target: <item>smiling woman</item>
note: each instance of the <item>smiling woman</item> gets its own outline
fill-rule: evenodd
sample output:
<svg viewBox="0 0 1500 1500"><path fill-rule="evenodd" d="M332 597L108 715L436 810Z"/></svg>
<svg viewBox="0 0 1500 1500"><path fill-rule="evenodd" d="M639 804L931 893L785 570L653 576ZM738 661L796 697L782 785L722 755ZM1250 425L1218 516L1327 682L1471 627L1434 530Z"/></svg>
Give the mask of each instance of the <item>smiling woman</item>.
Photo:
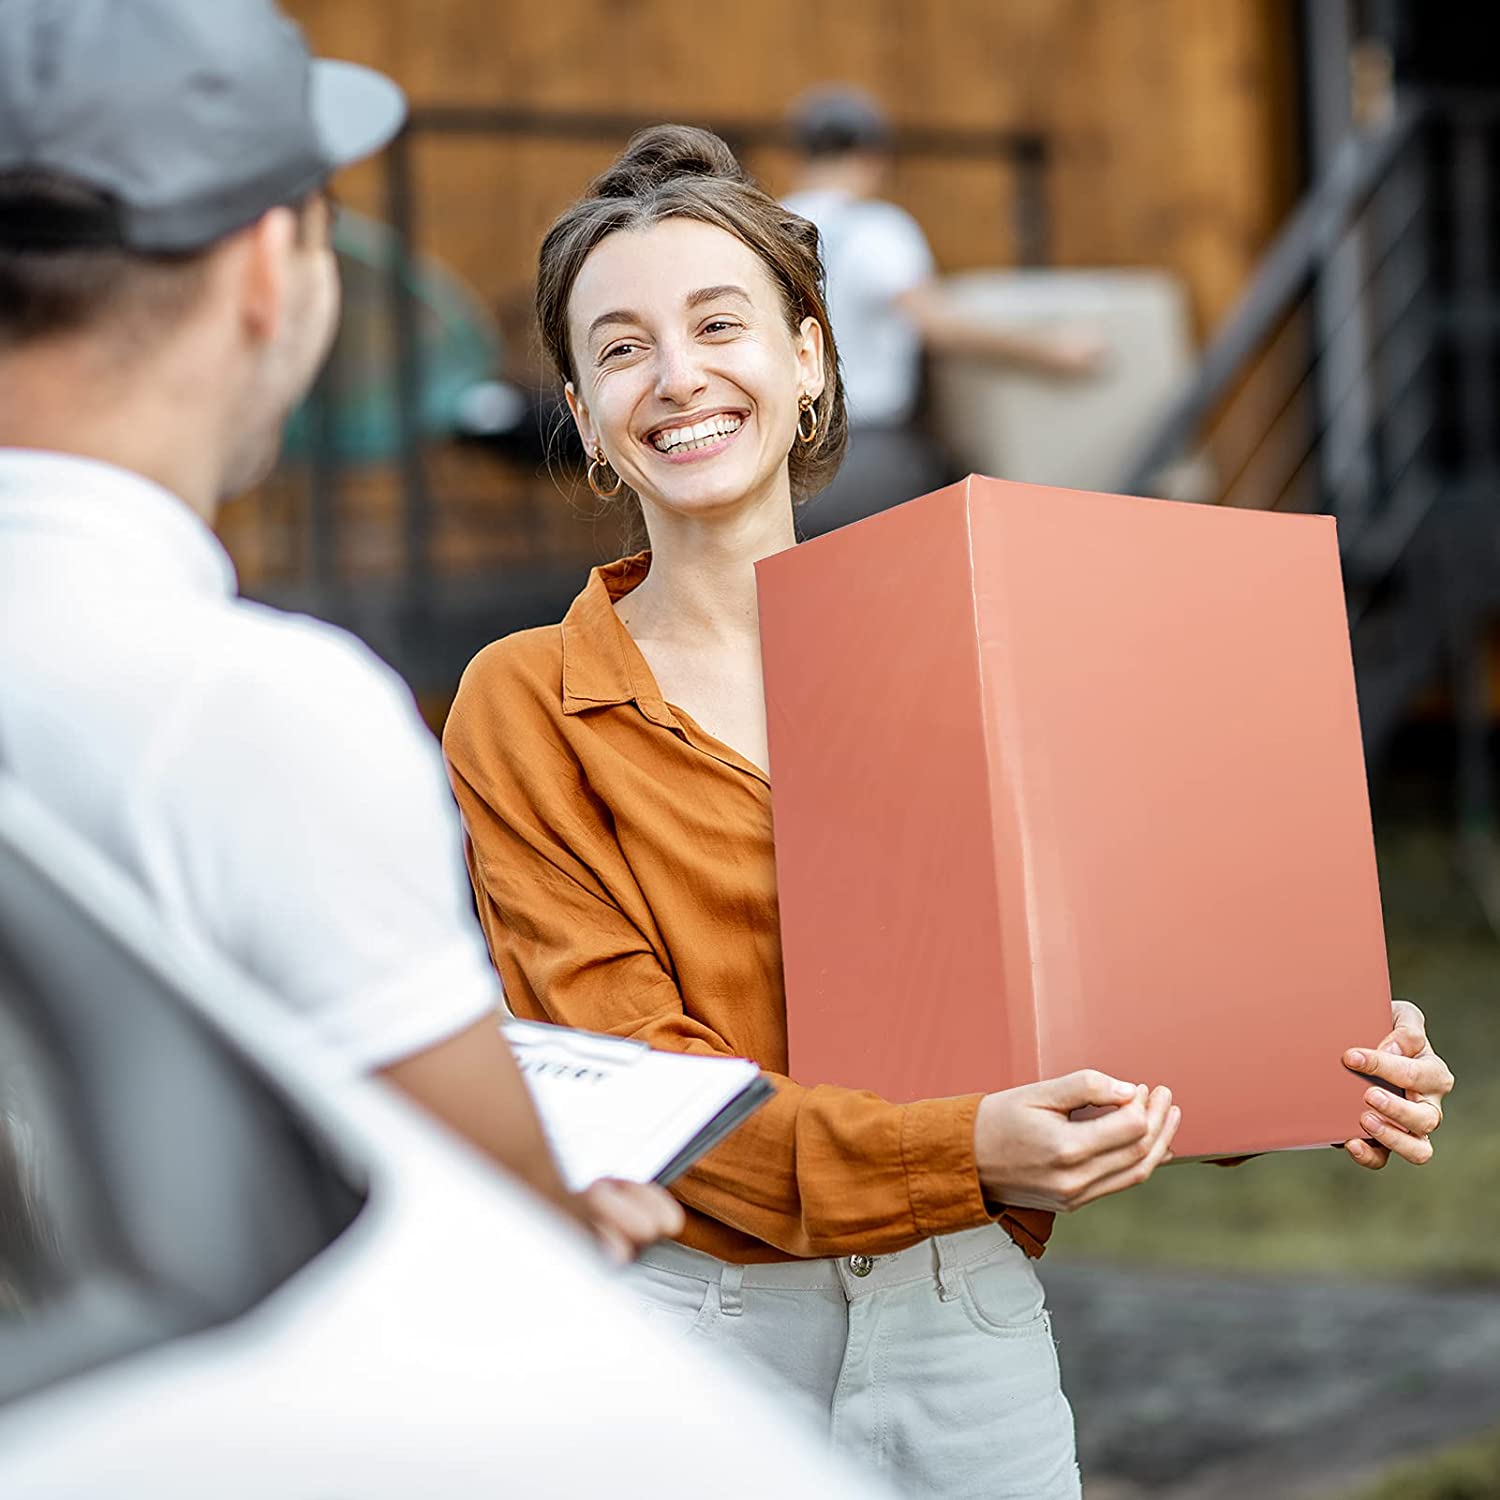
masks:
<svg viewBox="0 0 1500 1500"><path fill-rule="evenodd" d="M546 236L540 256L538 316L601 492L627 484L639 499L652 551L597 570L559 627L516 634L485 649L466 672L444 737L453 783L468 826L470 868L488 941L516 1013L638 1038L670 1050L750 1056L773 1076L775 1100L673 1187L688 1210L682 1242L645 1251L637 1293L690 1337L718 1344L812 1407L841 1443L920 1494L1061 1500L1079 1494L1071 1421L1030 1256L1041 1253L1051 1213L1144 1179L1166 1153L1177 1121L1168 1094L1091 1074L1001 1094L893 1105L863 1090L802 1087L789 1079L754 562L796 544L792 505L827 483L842 456L847 429L814 229L751 183L721 141L700 131L665 126L643 134ZM1119 1106L1108 1118L1072 1123L1067 1111L1088 1103Z"/></svg>
<svg viewBox="0 0 1500 1500"><path fill-rule="evenodd" d="M679 433L717 418L746 424L757 415L772 452L785 436L778 455L792 499L814 495L832 478L843 456L848 433L814 227L756 188L723 142L705 131L666 125L641 134L631 147L549 231L539 257L537 308L546 350L568 384L568 397L587 451L597 460L599 448L645 503L633 448L643 443L661 449L656 431ZM630 395L639 411L643 383L665 381L664 402L649 430L625 422L616 435L611 419ZM708 393L675 385L708 373L689 349L716 351L728 400L716 408L690 398ZM820 441L791 447L801 397L810 409L803 429L817 432ZM773 414L740 387L740 377L756 385L780 418L779 430L764 431ZM734 486L728 473L714 474L721 495ZM699 443L731 435L717 428L691 440ZM787 358L799 363L795 384L785 380ZM657 257L666 257L674 274L665 277ZM609 403L594 410L595 395Z"/></svg>
<svg viewBox="0 0 1500 1500"><path fill-rule="evenodd" d="M824 372L825 329L814 314L791 323L783 297L754 251L723 229L698 221L675 218L606 237L583 262L569 298L568 339L578 376L567 384L568 401L586 449L605 460L636 494L652 527L693 521L758 498L782 520L791 516L791 461L800 402L813 411L827 384ZM631 306L588 316L592 309L625 293ZM709 286L696 285L707 269L737 278Z"/></svg>
<svg viewBox="0 0 1500 1500"><path fill-rule="evenodd" d="M520 633L487 647L466 672L444 734L452 782L468 828L470 870L487 939L515 1013L640 1039L667 1050L752 1057L773 1078L775 1099L673 1186L688 1212L679 1242L645 1250L636 1292L685 1337L713 1342L810 1406L838 1442L922 1496L1071 1500L1079 1494L1072 1423L1031 1258L1041 1253L1055 1210L1069 1211L1144 1182L1168 1155L1180 1116L1168 1090L1087 1071L1010 1090L896 1105L860 1089L802 1086L787 1076L787 1043L754 564L796 543L792 504L828 481L844 450L845 417L814 229L751 183L720 140L681 126L645 131L549 232L540 251L538 316L601 491L628 484L639 499L652 550L596 570L560 626ZM1374 1092L1382 1145L1349 1144L1356 1161L1379 1166L1386 1146L1421 1161L1451 1077L1426 1046L1419 1013L1407 1008L1381 1054L1347 1053L1345 1063L1433 1097L1426 1103ZM942 1004L935 977L909 975L916 1003Z"/></svg>

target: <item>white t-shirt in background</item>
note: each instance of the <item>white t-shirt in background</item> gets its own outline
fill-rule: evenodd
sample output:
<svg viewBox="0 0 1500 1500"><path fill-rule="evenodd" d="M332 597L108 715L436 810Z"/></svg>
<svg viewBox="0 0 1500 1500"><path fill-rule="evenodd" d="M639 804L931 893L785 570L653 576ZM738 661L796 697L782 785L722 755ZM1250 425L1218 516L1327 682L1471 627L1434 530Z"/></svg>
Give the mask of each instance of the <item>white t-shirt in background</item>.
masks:
<svg viewBox="0 0 1500 1500"><path fill-rule="evenodd" d="M936 267L924 234L912 216L892 203L854 198L833 190L796 192L784 200L786 206L819 228L826 273L829 317L841 359L850 421L855 426L899 426L911 420L919 392L921 340L917 330L895 304L895 299L934 277Z"/></svg>
<svg viewBox="0 0 1500 1500"><path fill-rule="evenodd" d="M459 825L437 747L403 682L346 632L238 599L232 564L207 526L181 501L136 474L63 455L0 448L0 759L37 796L141 883L167 918L217 947L267 988L356 1070L375 1069L427 1049L494 1011L501 990L472 916Z"/></svg>

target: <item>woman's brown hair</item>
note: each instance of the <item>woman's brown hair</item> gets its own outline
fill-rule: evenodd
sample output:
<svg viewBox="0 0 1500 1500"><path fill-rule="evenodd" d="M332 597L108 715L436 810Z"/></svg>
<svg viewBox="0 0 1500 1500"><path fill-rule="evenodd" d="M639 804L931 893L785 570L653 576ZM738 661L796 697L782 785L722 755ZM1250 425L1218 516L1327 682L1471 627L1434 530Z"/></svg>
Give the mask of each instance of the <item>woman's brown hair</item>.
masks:
<svg viewBox="0 0 1500 1500"><path fill-rule="evenodd" d="M606 236L620 230L642 229L671 218L693 219L722 229L744 242L761 259L780 295L792 331L810 316L822 326L825 386L815 405L818 419L817 439L809 444L795 443L788 458L793 499L805 499L828 485L842 460L849 434L835 344L827 313L823 271L816 226L778 204L751 179L723 140L707 130L682 125L659 125L637 132L622 154L550 228L540 248L536 300L538 321L547 353L565 380L577 379L567 332L567 310L572 288L587 256Z"/></svg>

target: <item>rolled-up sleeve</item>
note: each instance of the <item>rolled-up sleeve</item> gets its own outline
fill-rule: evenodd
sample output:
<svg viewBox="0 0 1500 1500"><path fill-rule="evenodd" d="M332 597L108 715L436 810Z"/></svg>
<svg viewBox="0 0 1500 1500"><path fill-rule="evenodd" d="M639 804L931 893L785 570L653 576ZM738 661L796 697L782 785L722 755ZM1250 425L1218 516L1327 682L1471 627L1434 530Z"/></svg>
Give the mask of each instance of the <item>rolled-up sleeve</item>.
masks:
<svg viewBox="0 0 1500 1500"><path fill-rule="evenodd" d="M497 722L493 709L462 689L444 736L450 775L468 833L468 860L485 934L516 1014L632 1037L666 1050L724 1055L734 1050L718 1029L689 1015L668 961L601 882L591 841L609 839L608 823L585 817L587 794L566 784L577 774L555 750L532 742L523 725ZM774 1099L673 1187L686 1206L791 1256L894 1252L926 1237L992 1222L976 1173L973 1134L978 1095L896 1106L871 1093L828 1086L807 1087L772 1072ZM739 996L740 1005L781 1008L780 991Z"/></svg>

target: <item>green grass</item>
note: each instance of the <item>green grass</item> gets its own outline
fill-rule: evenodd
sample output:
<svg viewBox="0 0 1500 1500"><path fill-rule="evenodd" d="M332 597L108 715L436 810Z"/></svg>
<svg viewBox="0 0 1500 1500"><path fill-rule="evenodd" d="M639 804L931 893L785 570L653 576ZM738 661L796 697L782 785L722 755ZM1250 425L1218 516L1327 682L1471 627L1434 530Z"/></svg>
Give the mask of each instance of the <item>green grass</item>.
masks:
<svg viewBox="0 0 1500 1500"><path fill-rule="evenodd" d="M1348 1496L1346 1500L1500 1500L1500 1430L1479 1439L1445 1451L1434 1457L1393 1468L1374 1485Z"/></svg>
<svg viewBox="0 0 1500 1500"><path fill-rule="evenodd" d="M1394 991L1417 1001L1427 1013L1430 1036L1459 1078L1432 1164L1418 1171L1395 1159L1380 1173L1364 1171L1336 1151L1271 1154L1230 1170L1194 1163L1171 1164L1143 1187L1100 1202L1058 1222L1049 1256L1268 1272L1307 1272L1447 1280L1500 1279L1500 946L1483 925L1472 897L1454 874L1447 840L1429 831L1402 830L1381 841L1381 867Z"/></svg>

